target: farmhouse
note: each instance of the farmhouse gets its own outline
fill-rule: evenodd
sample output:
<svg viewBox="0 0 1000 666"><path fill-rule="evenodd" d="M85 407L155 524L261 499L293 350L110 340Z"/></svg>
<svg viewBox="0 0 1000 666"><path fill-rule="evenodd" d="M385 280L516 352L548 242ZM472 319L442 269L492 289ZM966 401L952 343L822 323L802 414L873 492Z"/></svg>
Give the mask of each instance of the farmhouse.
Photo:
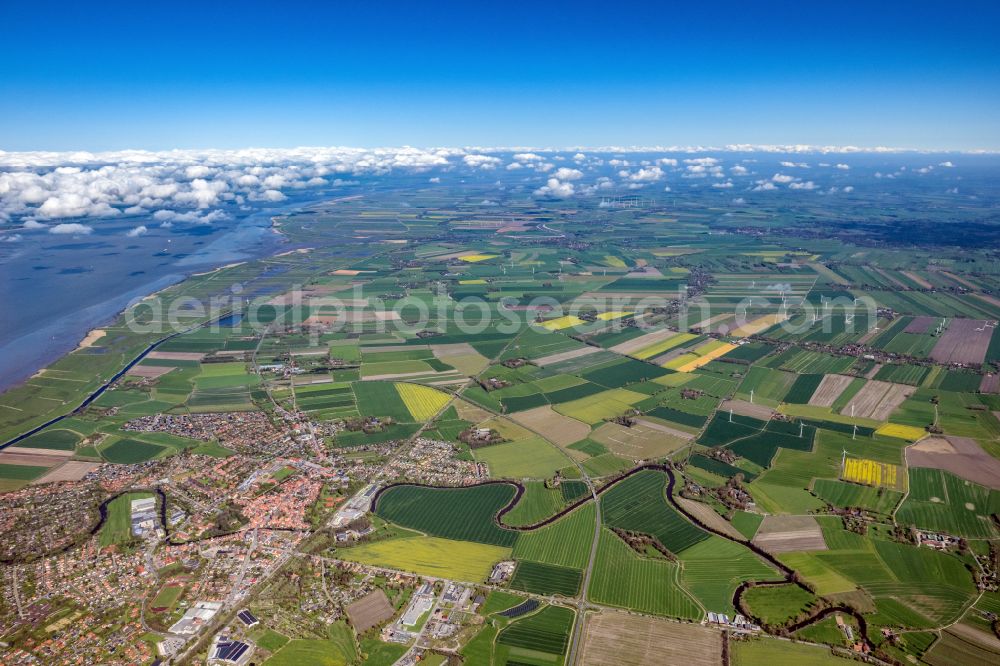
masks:
<svg viewBox="0 0 1000 666"><path fill-rule="evenodd" d="M489 579L489 583L500 583L510 578L516 567L516 561L503 561L498 563L494 566Z"/></svg>

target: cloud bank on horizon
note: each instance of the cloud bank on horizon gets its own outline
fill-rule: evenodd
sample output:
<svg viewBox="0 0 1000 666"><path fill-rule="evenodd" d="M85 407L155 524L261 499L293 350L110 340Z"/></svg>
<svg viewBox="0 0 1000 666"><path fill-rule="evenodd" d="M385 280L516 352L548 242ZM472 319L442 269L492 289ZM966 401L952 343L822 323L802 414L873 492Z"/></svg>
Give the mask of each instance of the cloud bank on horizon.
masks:
<svg viewBox="0 0 1000 666"><path fill-rule="evenodd" d="M856 154L886 154L898 152L885 147L732 145L721 147L618 147L557 149L493 148L362 148L328 147L279 149L76 152L0 152L0 219L9 240L15 238L13 230L43 230L53 234L88 235L94 228L78 220L136 217L143 222L127 233L133 237L146 233L152 221L166 228L176 223L207 224L228 217L229 206L250 207L284 201L292 192L357 184L356 177L376 177L399 173L491 173L519 180L534 197L566 198L656 188L671 191L669 183L710 184L713 189L761 192L787 190L830 194L853 191L853 186L842 181L852 167L844 160ZM756 153L789 156L777 163L781 171L763 174L752 155ZM841 177L836 184L821 185L805 175L816 168ZM950 159L910 170L911 174L926 174L955 166ZM898 177L903 171L873 174L877 179ZM808 154L820 159L812 163L802 160ZM440 182L440 176L432 176L428 183Z"/></svg>

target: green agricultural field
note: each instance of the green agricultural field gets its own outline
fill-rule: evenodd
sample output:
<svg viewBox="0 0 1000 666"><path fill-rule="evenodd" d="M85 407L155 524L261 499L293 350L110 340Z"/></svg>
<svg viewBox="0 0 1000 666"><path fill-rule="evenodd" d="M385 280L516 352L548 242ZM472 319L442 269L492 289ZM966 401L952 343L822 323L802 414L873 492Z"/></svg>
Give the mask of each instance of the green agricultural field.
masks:
<svg viewBox="0 0 1000 666"><path fill-rule="evenodd" d="M330 639L293 639L278 650L263 664L267 666L297 666L301 664L310 664L310 666L346 666L354 662L357 656L352 629L345 624L340 623L330 626Z"/></svg>
<svg viewBox="0 0 1000 666"><path fill-rule="evenodd" d="M998 535L998 531L990 516L1000 512L1000 492L988 489L960 478L948 472L926 468L912 468L910 472L910 493L897 513L897 520L901 523L971 538L993 538Z"/></svg>
<svg viewBox="0 0 1000 666"><path fill-rule="evenodd" d="M635 463L610 453L606 453L583 461L582 464L588 475L592 478L598 478L612 475L630 468Z"/></svg>
<svg viewBox="0 0 1000 666"><path fill-rule="evenodd" d="M704 615L695 602L679 584L679 566L664 559L641 557L609 529L602 529L588 595L593 602L634 610L640 612L696 620Z"/></svg>
<svg viewBox="0 0 1000 666"><path fill-rule="evenodd" d="M0 463L0 480L8 480L16 482L21 481L30 481L40 477L49 471L50 467L27 465L20 465Z"/></svg>
<svg viewBox="0 0 1000 666"><path fill-rule="evenodd" d="M719 460L698 454L700 455L692 455L688 462L693 466L724 478L731 478L737 474L742 474L746 482L753 481L757 475Z"/></svg>
<svg viewBox="0 0 1000 666"><path fill-rule="evenodd" d="M813 394L818 387L824 376L823 374L800 374L784 397L785 402L797 404L804 404L808 403Z"/></svg>
<svg viewBox="0 0 1000 666"><path fill-rule="evenodd" d="M749 580L780 580L782 575L745 546L711 534L710 539L701 542L683 552L680 557L683 567L680 578L684 585L707 609L717 612L733 613L732 596L739 584Z"/></svg>
<svg viewBox="0 0 1000 666"><path fill-rule="evenodd" d="M275 652L290 641L287 637L269 628L259 629L253 632L250 637L257 646L270 652Z"/></svg>
<svg viewBox="0 0 1000 666"><path fill-rule="evenodd" d="M732 525L748 540L752 539L756 533L763 519L762 515L741 511L736 511L731 520Z"/></svg>
<svg viewBox="0 0 1000 666"><path fill-rule="evenodd" d="M504 524L517 526L534 524L554 514L566 504L562 490L558 488L546 488L544 481L524 481L525 491L521 498L511 511L507 512L502 519Z"/></svg>
<svg viewBox="0 0 1000 666"><path fill-rule="evenodd" d="M595 425L606 419L613 418L625 412L635 404L647 398L644 394L619 388L606 391L583 398L560 404L555 407L556 411L591 425Z"/></svg>
<svg viewBox="0 0 1000 666"><path fill-rule="evenodd" d="M518 564L510 583L511 589L547 596L555 594L571 597L578 595L582 578L581 570L523 560Z"/></svg>
<svg viewBox="0 0 1000 666"><path fill-rule="evenodd" d="M710 535L686 520L666 502L665 495L667 478L664 473L653 470L643 470L617 484L601 496L602 522L608 526L651 535L673 553L678 554L698 543L708 539Z"/></svg>
<svg viewBox="0 0 1000 666"><path fill-rule="evenodd" d="M109 463L130 464L148 461L160 455L165 451L165 447L155 444L129 438L118 440L100 450L101 454Z"/></svg>
<svg viewBox="0 0 1000 666"><path fill-rule="evenodd" d="M518 479L529 478L539 479L552 477L556 471L570 463L570 459L560 449L536 435L523 440L493 445L475 449L474 454L475 458L487 464L493 477Z"/></svg>
<svg viewBox="0 0 1000 666"><path fill-rule="evenodd" d="M72 451L81 440L80 435L75 432L64 429L46 429L20 442L18 446L29 448L63 450Z"/></svg>
<svg viewBox="0 0 1000 666"><path fill-rule="evenodd" d="M513 551L515 558L547 563L570 568L581 569L587 565L595 530L595 512L593 501L574 510L548 526L535 530L520 532Z"/></svg>
<svg viewBox="0 0 1000 666"><path fill-rule="evenodd" d="M794 584L776 586L758 586L748 589L743 595L742 599L752 613L765 624L776 625L781 625L806 613L810 607L817 599L815 595Z"/></svg>
<svg viewBox="0 0 1000 666"><path fill-rule="evenodd" d="M512 608L522 603L525 599L525 597L500 590L494 589L488 593L485 601L479 609L479 614L486 616Z"/></svg>
<svg viewBox="0 0 1000 666"><path fill-rule="evenodd" d="M733 414L733 415L718 413L710 422L698 440L701 445L712 447L725 445L736 440L750 436L763 430L767 422L749 417Z"/></svg>
<svg viewBox="0 0 1000 666"><path fill-rule="evenodd" d="M493 663L493 647L498 631L492 623L486 623L483 628L459 651L463 658L463 664L467 664L471 666L491 666Z"/></svg>
<svg viewBox="0 0 1000 666"><path fill-rule="evenodd" d="M501 631L497 637L498 645L510 648L510 661L516 661L522 650L528 655L535 652L563 656L567 649L575 617L575 611L565 607L549 605L537 612L516 620Z"/></svg>
<svg viewBox="0 0 1000 666"><path fill-rule="evenodd" d="M859 586L873 598L881 613L888 613L886 623L893 625L893 616L902 619L902 625L918 629L931 627L956 620L975 593L971 575L961 560L952 555L925 548L902 544L879 538L861 536L841 529L839 518L819 518L828 550L805 553L786 553L778 556L784 563L794 569L807 581L813 584L820 595L850 591ZM906 612L901 615L893 609L902 609Z"/></svg>
<svg viewBox="0 0 1000 666"><path fill-rule="evenodd" d="M358 411L363 415L368 416L390 417L396 421L404 423L412 422L411 412L407 407L393 383L378 381L368 381L366 382L353 382L352 387L356 399Z"/></svg>
<svg viewBox="0 0 1000 666"><path fill-rule="evenodd" d="M746 400L750 400L750 392L753 391L753 399L755 403L767 405L773 407L782 402L796 380L798 376L794 374L771 369L760 366L753 366L747 373L737 392L737 397Z"/></svg>
<svg viewBox="0 0 1000 666"><path fill-rule="evenodd" d="M889 515L902 498L903 493L881 487L874 487L831 479L816 479L813 485L813 493L822 500L828 502L833 506L841 508L852 507L864 508L874 512Z"/></svg>
<svg viewBox="0 0 1000 666"><path fill-rule="evenodd" d="M443 538L471 541L507 547L513 546L519 533L501 528L495 521L498 511L512 500L516 493L515 487L508 484L487 484L471 487L448 489L440 489L415 486L402 486L388 489L379 498L374 512L380 517L405 527Z"/></svg>
<svg viewBox="0 0 1000 666"><path fill-rule="evenodd" d="M365 638L360 641L361 653L365 666L391 666L403 656L407 650L406 646L394 643L386 643L373 638Z"/></svg>
<svg viewBox="0 0 1000 666"><path fill-rule="evenodd" d="M758 666L763 663L772 666L843 666L852 662L833 655L828 648L821 647L768 638L760 638L755 640L731 643L731 665L736 666Z"/></svg>

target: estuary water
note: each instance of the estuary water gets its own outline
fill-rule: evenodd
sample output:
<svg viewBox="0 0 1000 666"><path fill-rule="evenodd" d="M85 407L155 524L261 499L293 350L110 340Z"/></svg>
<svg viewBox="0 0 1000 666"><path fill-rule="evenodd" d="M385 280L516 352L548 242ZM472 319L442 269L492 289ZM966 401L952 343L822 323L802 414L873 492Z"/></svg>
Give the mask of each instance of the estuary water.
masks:
<svg viewBox="0 0 1000 666"><path fill-rule="evenodd" d="M110 323L132 300L167 287L194 273L230 263L271 255L280 249L284 238L272 231L271 218L302 206L304 201L278 207L271 207L248 214L232 211L232 218L208 224L175 223L164 228L156 222L133 218L85 221L93 230L90 234L54 235L44 229L19 231L20 241L0 243L0 393L16 385L75 348L91 329ZM128 231L141 224L149 229L141 235L129 236Z"/></svg>

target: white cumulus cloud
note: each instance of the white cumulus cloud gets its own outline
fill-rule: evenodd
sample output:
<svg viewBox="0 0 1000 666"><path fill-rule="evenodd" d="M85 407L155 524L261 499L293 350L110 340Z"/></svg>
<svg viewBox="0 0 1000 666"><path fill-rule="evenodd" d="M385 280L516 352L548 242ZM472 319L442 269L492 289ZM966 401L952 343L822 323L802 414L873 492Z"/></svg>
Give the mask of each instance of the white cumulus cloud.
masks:
<svg viewBox="0 0 1000 666"><path fill-rule="evenodd" d="M90 226L78 223L61 223L49 228L49 233L61 235L87 235L93 232L93 228Z"/></svg>
<svg viewBox="0 0 1000 666"><path fill-rule="evenodd" d="M583 172L577 169L563 167L559 167L553 175L553 177L562 181L568 181L583 179Z"/></svg>
<svg viewBox="0 0 1000 666"><path fill-rule="evenodd" d="M492 169L502 163L501 159L496 157L478 154L471 154L463 156L463 161L468 167L483 169Z"/></svg>
<svg viewBox="0 0 1000 666"><path fill-rule="evenodd" d="M544 186L540 187L533 192L537 196L546 196L558 198L567 198L571 196L576 192L573 183L563 182L556 178L549 178Z"/></svg>

